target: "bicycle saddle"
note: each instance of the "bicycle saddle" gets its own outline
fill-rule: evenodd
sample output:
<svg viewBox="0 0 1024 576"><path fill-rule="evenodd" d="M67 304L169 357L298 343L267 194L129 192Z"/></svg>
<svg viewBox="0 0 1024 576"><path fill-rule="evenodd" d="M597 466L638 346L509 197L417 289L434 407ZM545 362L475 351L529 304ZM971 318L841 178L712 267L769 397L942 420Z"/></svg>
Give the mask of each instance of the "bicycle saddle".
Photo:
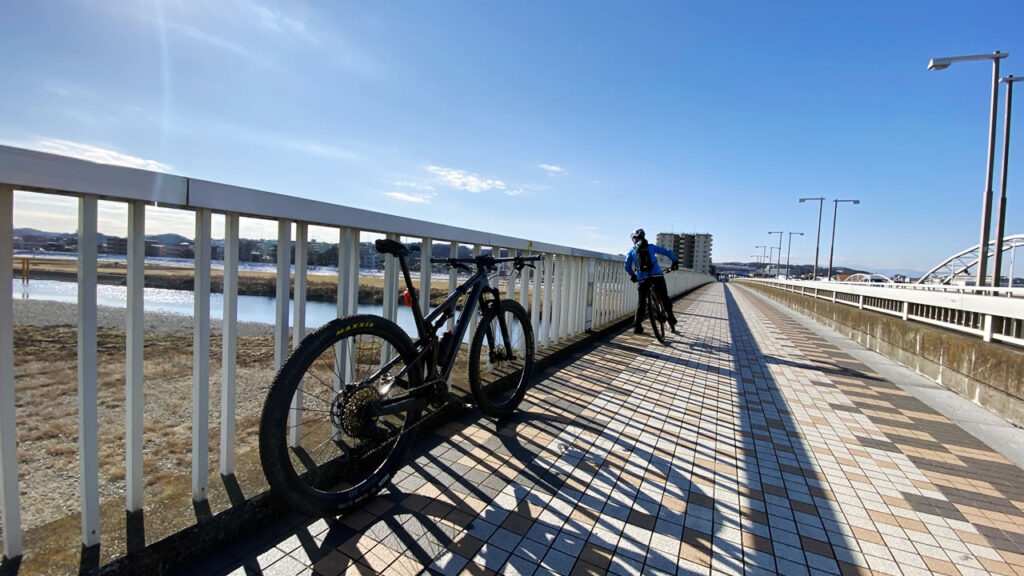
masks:
<svg viewBox="0 0 1024 576"><path fill-rule="evenodd" d="M389 239L379 239L375 241L376 250L380 253L385 254L390 254L394 256L404 256L408 255L409 251L403 244L395 240Z"/></svg>

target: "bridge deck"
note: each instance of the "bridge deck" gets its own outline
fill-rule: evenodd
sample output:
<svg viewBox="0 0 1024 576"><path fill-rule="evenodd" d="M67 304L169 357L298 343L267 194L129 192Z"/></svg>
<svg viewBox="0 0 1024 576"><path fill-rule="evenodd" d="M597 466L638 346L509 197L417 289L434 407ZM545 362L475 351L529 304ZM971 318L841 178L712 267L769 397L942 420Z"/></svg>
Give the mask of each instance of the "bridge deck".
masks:
<svg viewBox="0 0 1024 576"><path fill-rule="evenodd" d="M422 439L390 488L359 511L335 521L296 519L254 535L189 569L195 574L416 573L426 569L443 573L748 574L861 573L1024 574L1024 472L951 421L840 348L792 314L739 287L715 283L701 288L675 304L681 330L666 348L647 336L624 332L546 373L528 395L520 416L498 425L475 414L444 426Z"/></svg>

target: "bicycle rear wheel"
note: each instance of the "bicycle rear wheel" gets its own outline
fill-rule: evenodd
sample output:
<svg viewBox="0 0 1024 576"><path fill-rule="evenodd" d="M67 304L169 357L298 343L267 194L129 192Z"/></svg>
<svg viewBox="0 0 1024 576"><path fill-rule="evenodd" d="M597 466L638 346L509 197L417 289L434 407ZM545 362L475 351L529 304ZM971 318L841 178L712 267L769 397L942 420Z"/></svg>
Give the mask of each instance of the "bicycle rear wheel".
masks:
<svg viewBox="0 0 1024 576"><path fill-rule="evenodd" d="M486 310L471 340L468 371L471 391L475 400L485 414L495 418L509 415L516 409L524 397L533 369L536 344L529 316L524 308L515 300L502 300L501 306L508 337L507 344L502 334L497 313L494 308Z"/></svg>
<svg viewBox="0 0 1024 576"><path fill-rule="evenodd" d="M332 320L304 339L276 376L264 404L259 433L260 461L271 489L293 509L313 516L330 516L339 514L378 492L386 483L410 443L410 429L420 419L420 409L415 407L395 414L374 416L373 409L380 401L405 397L422 382L419 365L412 365L404 375L399 376L414 358L414 348L407 335L394 323L379 317L363 315Z"/></svg>
<svg viewBox="0 0 1024 576"><path fill-rule="evenodd" d="M654 292L652 288L648 295L648 315L654 334L658 341L664 344L666 342L665 337L665 330L666 314L663 309L660 300Z"/></svg>

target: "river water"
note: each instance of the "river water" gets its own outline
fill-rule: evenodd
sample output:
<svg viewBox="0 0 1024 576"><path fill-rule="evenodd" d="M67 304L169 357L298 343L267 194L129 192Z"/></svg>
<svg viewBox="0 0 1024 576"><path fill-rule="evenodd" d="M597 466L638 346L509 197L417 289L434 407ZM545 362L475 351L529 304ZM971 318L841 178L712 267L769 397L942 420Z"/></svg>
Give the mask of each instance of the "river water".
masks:
<svg viewBox="0 0 1024 576"><path fill-rule="evenodd" d="M19 278L12 282L12 297L16 298L77 303L77 283L35 279L23 284ZM146 312L170 313L192 316L194 311L194 292L188 291L154 288L144 288L144 308ZM275 323L275 298L258 296L238 295L237 320L241 322L253 322L271 324ZM334 302L306 301L306 328L317 327L337 317L337 306ZM101 284L97 286L97 304L103 306L125 308L127 304L127 287ZM398 323L408 334L416 334L415 323L410 308L402 306L398 308ZM223 294L213 292L210 296L210 310L212 318L223 318ZM358 313L381 315L383 310L382 306L358 304ZM290 313L295 309L290 305Z"/></svg>

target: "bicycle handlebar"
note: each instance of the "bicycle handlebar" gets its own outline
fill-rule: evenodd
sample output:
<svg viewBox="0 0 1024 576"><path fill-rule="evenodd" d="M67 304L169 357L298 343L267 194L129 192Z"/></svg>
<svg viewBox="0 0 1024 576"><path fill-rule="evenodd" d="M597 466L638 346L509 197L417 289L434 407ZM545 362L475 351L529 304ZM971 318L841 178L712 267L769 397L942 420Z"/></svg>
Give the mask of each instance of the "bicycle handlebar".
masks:
<svg viewBox="0 0 1024 576"><path fill-rule="evenodd" d="M457 268L468 269L467 264L476 264L480 267L492 267L498 263L514 262L513 266L516 270L520 270L525 266L536 267L527 262L536 262L544 259L543 255L535 256L521 256L497 258L490 256L479 256L475 258L430 258L431 264L438 263L447 264Z"/></svg>

